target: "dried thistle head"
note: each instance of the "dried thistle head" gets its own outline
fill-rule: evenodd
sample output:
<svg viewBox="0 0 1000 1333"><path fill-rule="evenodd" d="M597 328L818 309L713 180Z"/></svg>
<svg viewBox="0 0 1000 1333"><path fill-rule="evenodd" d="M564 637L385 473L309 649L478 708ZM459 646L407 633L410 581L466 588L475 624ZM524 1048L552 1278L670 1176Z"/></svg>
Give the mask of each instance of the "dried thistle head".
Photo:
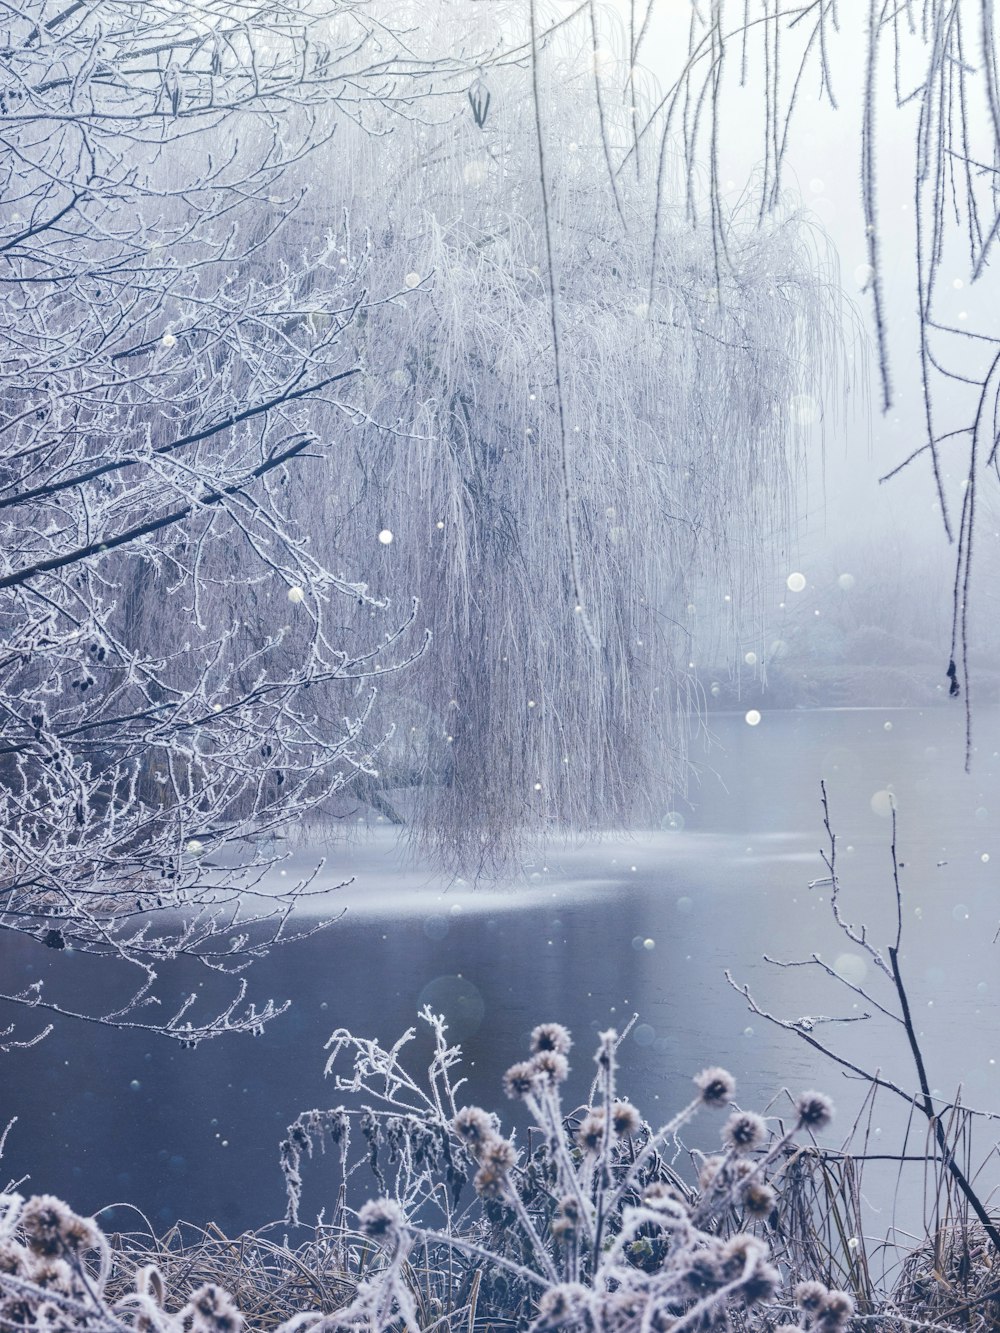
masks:
<svg viewBox="0 0 1000 1333"><path fill-rule="evenodd" d="M718 1174L724 1163L722 1156L714 1155L705 1158L699 1171L698 1184L701 1191L706 1194L714 1187Z"/></svg>
<svg viewBox="0 0 1000 1333"><path fill-rule="evenodd" d="M20 1212L19 1222L29 1247L35 1255L55 1257L68 1251L76 1253L81 1248L90 1248L96 1241L96 1227L77 1216L61 1199L51 1195L37 1195L29 1199ZM88 1237L94 1237L89 1243L81 1244L81 1239Z"/></svg>
<svg viewBox="0 0 1000 1333"><path fill-rule="evenodd" d="M731 1073L720 1067L709 1067L699 1073L693 1080L699 1092L701 1101L705 1106L720 1107L727 1105L735 1094L736 1085Z"/></svg>
<svg viewBox="0 0 1000 1333"><path fill-rule="evenodd" d="M729 1238L722 1246L722 1259L726 1281L735 1281L741 1274L767 1259L767 1247L761 1239L742 1231Z"/></svg>
<svg viewBox="0 0 1000 1333"><path fill-rule="evenodd" d="M794 1291L795 1302L801 1309L810 1314L815 1314L822 1308L828 1295L828 1290L823 1284L817 1281L805 1281L797 1285Z"/></svg>
<svg viewBox="0 0 1000 1333"><path fill-rule="evenodd" d="M551 1227L551 1233L556 1241L564 1244L576 1237L579 1232L581 1220L581 1213L579 1201L574 1195L567 1195L560 1199L554 1212Z"/></svg>
<svg viewBox="0 0 1000 1333"><path fill-rule="evenodd" d="M12 1240L6 1240L0 1243L0 1275L23 1276L28 1272L29 1253L23 1246Z"/></svg>
<svg viewBox="0 0 1000 1333"><path fill-rule="evenodd" d="M587 1152L593 1152L598 1150L604 1140L606 1123L603 1111L593 1109L588 1111L581 1121L576 1131L575 1136L577 1144Z"/></svg>
<svg viewBox="0 0 1000 1333"><path fill-rule="evenodd" d="M781 1275L777 1268L768 1262L760 1261L740 1287L740 1295L745 1304L752 1305L770 1301L781 1286Z"/></svg>
<svg viewBox="0 0 1000 1333"><path fill-rule="evenodd" d="M728 1119L722 1129L722 1139L725 1146L731 1151L738 1153L752 1152L764 1142L767 1136L766 1124L760 1116L752 1112L735 1112Z"/></svg>
<svg viewBox="0 0 1000 1333"><path fill-rule="evenodd" d="M796 1100L795 1107L797 1115L797 1128L817 1132L827 1127L832 1119L834 1112L832 1100L825 1094L815 1091L808 1091L801 1094Z"/></svg>
<svg viewBox="0 0 1000 1333"><path fill-rule="evenodd" d="M513 1145L510 1141L495 1135L484 1143L481 1154L481 1159L484 1164L501 1173L506 1173L513 1167L516 1161L517 1155Z"/></svg>
<svg viewBox="0 0 1000 1333"><path fill-rule="evenodd" d="M475 1190L482 1198L494 1199L503 1197L505 1193L507 1172L490 1163L485 1163L474 1176L473 1185Z"/></svg>
<svg viewBox="0 0 1000 1333"><path fill-rule="evenodd" d="M693 1295L699 1297L718 1288L724 1282L722 1261L716 1245L694 1251L685 1264L684 1282Z"/></svg>
<svg viewBox="0 0 1000 1333"><path fill-rule="evenodd" d="M29 1280L42 1289L64 1295L73 1294L77 1287L74 1271L64 1259L45 1256L36 1258L30 1267Z"/></svg>
<svg viewBox="0 0 1000 1333"><path fill-rule="evenodd" d="M614 1133L619 1137L631 1137L638 1133L642 1123L640 1115L636 1107L627 1101L621 1100L614 1103L611 1110L611 1120Z"/></svg>
<svg viewBox="0 0 1000 1333"><path fill-rule="evenodd" d="M566 1080L569 1072L569 1066L566 1057L559 1052L546 1050L539 1053L534 1056L530 1063L535 1072L539 1085L546 1088L553 1089Z"/></svg>
<svg viewBox="0 0 1000 1333"><path fill-rule="evenodd" d="M849 1321L855 1313L855 1304L853 1298L844 1290L829 1290L815 1319L814 1327L822 1333L838 1333Z"/></svg>
<svg viewBox="0 0 1000 1333"><path fill-rule="evenodd" d="M742 1201L745 1211L751 1216L757 1218L768 1218L776 1207L777 1197L775 1190L768 1184L761 1181L753 1180L744 1187L742 1194Z"/></svg>
<svg viewBox="0 0 1000 1333"><path fill-rule="evenodd" d="M503 1086L507 1097L513 1100L522 1100L531 1095L534 1089L535 1081L538 1076L534 1066L531 1062L524 1061L513 1064L505 1073L503 1077Z"/></svg>
<svg viewBox="0 0 1000 1333"><path fill-rule="evenodd" d="M96 1224L92 1220L73 1214L65 1226L63 1232L63 1241L67 1251L77 1255L98 1247L100 1243L99 1230Z"/></svg>
<svg viewBox="0 0 1000 1333"><path fill-rule="evenodd" d="M598 1047L594 1059L599 1069L610 1071L615 1068L615 1053L618 1037L617 1031L612 1028L598 1034Z"/></svg>
<svg viewBox="0 0 1000 1333"><path fill-rule="evenodd" d="M537 1026L532 1030L530 1041L530 1048L533 1054L552 1052L562 1056L567 1056L572 1045L570 1033L563 1025L556 1023L546 1023Z"/></svg>
<svg viewBox="0 0 1000 1333"><path fill-rule="evenodd" d="M451 1124L455 1132L473 1152L477 1152L486 1141L496 1135L492 1118L486 1111L478 1107L464 1107L458 1113Z"/></svg>
<svg viewBox="0 0 1000 1333"><path fill-rule="evenodd" d="M358 1226L364 1235L381 1243L390 1243L400 1239L405 1229L405 1217L399 1204L390 1199L381 1198L366 1202L358 1212Z"/></svg>
<svg viewBox="0 0 1000 1333"><path fill-rule="evenodd" d="M589 1292L582 1284L567 1282L550 1286L539 1299L536 1328L555 1328L581 1320L585 1318L589 1302Z"/></svg>
<svg viewBox="0 0 1000 1333"><path fill-rule="evenodd" d="M187 1310L190 1314L190 1323L191 1333L240 1333L244 1321L228 1293L213 1283L206 1283L193 1293L188 1303Z"/></svg>

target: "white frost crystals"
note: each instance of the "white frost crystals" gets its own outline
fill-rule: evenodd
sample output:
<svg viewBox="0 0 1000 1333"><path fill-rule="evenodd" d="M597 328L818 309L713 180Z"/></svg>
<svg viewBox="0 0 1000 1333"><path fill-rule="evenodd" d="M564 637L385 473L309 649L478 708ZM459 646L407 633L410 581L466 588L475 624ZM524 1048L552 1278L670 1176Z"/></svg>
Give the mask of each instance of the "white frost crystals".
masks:
<svg viewBox="0 0 1000 1333"><path fill-rule="evenodd" d="M274 941L306 886L292 878L256 899L245 890L276 859L271 832L335 801L377 746L363 735L372 704L366 682L404 668L420 644L400 641L414 614L407 594L385 624L385 604L315 554L301 496L312 485L326 498L331 445L359 429L357 335L372 300L391 297L396 280L370 273L368 251L354 244L342 216L302 239L294 202L302 205L340 86L319 57L332 47L379 52L379 76L360 74L351 95L352 117L369 120L409 54L387 25L305 0L276 25L269 0L242 2L220 63L212 43L191 36L217 31L220 9L206 0L133 7L111 0L38 32L43 5L21 6L4 21L5 70L29 95L5 121L0 165L31 218L3 209L0 224L7 283L0 339L5 425L0 438L0 628L7 651L0 665L0 707L7 719L0 765L0 930L19 931L52 974L42 1000L30 976L0 990L0 1050L40 1037L46 1015L128 1025L187 1044L225 1033L258 1030L281 1006L250 1003L242 971ZM115 1008L80 1015L46 942L98 972L125 969ZM172 960L185 952L219 959L230 991L166 1006ZM156 78L147 53L184 50L184 62ZM276 99L289 109L278 125L269 108ZM403 100L426 89L418 75ZM81 984L75 995L111 993Z"/></svg>
<svg viewBox="0 0 1000 1333"><path fill-rule="evenodd" d="M695 1155L702 1167L693 1185L664 1161L666 1144L676 1149L678 1133L700 1113L728 1109L736 1087L726 1070L713 1066L696 1075L687 1104L657 1129L618 1091L617 1058L623 1039L648 1047L656 1035L647 1023L599 1033L588 1104L567 1114L562 1089L569 1072L570 1035L558 1024L541 1024L532 1032L529 1055L510 1066L502 1079L505 1093L525 1107L534 1126L530 1159L514 1134L505 1135L500 1117L479 1106L461 1105L462 1056L443 1017L426 1007L419 1014L435 1040L426 1082L409 1071L413 1027L389 1048L339 1028L326 1043L336 1096L362 1097L363 1109L305 1110L289 1127L279 1152L288 1192L288 1222L297 1223L304 1163L318 1144L337 1144L339 1177L346 1179L378 1154L378 1200L363 1205L357 1216L360 1229L382 1247L382 1264L369 1266L370 1278L337 1313L338 1327L363 1327L383 1333L398 1319L417 1327L408 1257L418 1253L426 1271L447 1273L470 1262L503 1275L503 1284L481 1283L476 1322L500 1321L539 1332L572 1327L573 1311L594 1332L642 1333L669 1317L679 1333L726 1333L752 1307L765 1308L783 1280L770 1260L766 1238L750 1231L753 1222L780 1207L787 1151L796 1133L823 1129L830 1107L821 1094L803 1093L793 1104L789 1125L740 1112L725 1123L720 1153ZM651 949L655 941L636 937L632 947ZM445 1298L446 1316L460 1320Z"/></svg>

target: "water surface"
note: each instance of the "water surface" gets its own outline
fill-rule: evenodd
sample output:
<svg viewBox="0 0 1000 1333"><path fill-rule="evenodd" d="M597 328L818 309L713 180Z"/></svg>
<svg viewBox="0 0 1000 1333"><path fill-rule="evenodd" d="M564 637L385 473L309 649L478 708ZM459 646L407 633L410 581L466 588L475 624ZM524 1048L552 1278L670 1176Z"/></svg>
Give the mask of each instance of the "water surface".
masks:
<svg viewBox="0 0 1000 1333"><path fill-rule="evenodd" d="M323 882L355 881L332 898L349 910L331 930L276 952L250 971L253 994L291 1000L291 1009L256 1039L232 1039L184 1051L161 1039L64 1022L43 1045L4 1057L0 1118L19 1115L3 1160L7 1176L31 1175L27 1188L62 1193L83 1213L126 1199L161 1228L180 1217L234 1231L279 1217L284 1205L276 1148L285 1126L299 1111L340 1101L322 1077L324 1041L339 1026L389 1042L413 1023L423 1002L445 1011L468 1056L469 1098L503 1110L499 1076L523 1052L532 1025L552 1018L570 1026L577 1041L571 1099L585 1097L595 1032L640 1017L621 1050L621 1087L653 1121L688 1099L690 1077L707 1063L725 1063L737 1076L742 1104L761 1106L784 1088L826 1088L840 1104L839 1132L846 1132L862 1091L796 1038L754 1015L724 978L727 968L773 1013L789 1018L857 1018L865 1003L814 967L777 969L763 960L820 957L888 1000L883 978L832 925L824 876L820 779L827 780L846 918L883 942L895 938L888 789L898 808L904 927L902 959L934 1086L949 1096L960 1081L969 1104L1000 1108L996 1020L1000 852L999 715L979 715L974 772L962 772L962 730L957 711L878 710L766 713L756 728L734 715L714 717L715 748L697 751L701 782L655 833L550 851L513 883L474 888L401 863L386 829L367 843L328 850ZM914 1079L902 1033L882 1018L868 1023L816 1024L815 1035L909 1087ZM70 985L81 1008L95 987L93 962L47 951L48 986ZM46 953L31 940L0 941L5 988L33 980ZM331 1171L321 1162L307 1171L306 1216L330 1203ZM220 981L189 965L169 975L178 999L195 985L220 995ZM873 1126L894 1140L900 1117L880 1103ZM289 875L316 862L304 853L283 868ZM691 1136L709 1145L716 1130L708 1121Z"/></svg>

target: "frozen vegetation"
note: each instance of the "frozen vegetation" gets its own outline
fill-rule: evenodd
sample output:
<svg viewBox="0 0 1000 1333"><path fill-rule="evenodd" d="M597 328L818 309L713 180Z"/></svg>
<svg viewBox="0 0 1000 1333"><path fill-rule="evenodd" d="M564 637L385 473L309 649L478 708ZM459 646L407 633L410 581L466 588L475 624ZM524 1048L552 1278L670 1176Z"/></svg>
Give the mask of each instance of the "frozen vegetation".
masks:
<svg viewBox="0 0 1000 1333"><path fill-rule="evenodd" d="M412 853L464 883L517 877L530 849L630 829L683 829L717 710L738 711L755 730L770 709L939 705L962 717L965 768L974 770L979 706L1000 694L994 593L1000 382L991 268L1000 227L998 34L993 0L811 0L294 0L22 0L0 21L0 717L0 1125L17 1118L19 1063L63 1028L185 1052L259 1036L295 1016L252 986L255 970L321 936L335 965L340 912L327 870L287 873L314 838L335 843L358 817L397 827ZM847 964L777 959L784 977L835 982L872 1013L776 1015L734 971L729 980L757 1019L800 1039L867 1091L899 1102L927 1135L873 1150L863 1113L834 1149L826 1096L779 1092L762 1117L737 1105L732 1078L705 1056L692 1101L660 1128L618 1093L618 1052L633 1023L598 1034L595 1078L582 1106L563 1099L571 1037L545 1022L503 1080L516 1122L463 1099L459 1047L433 1004L420 1009L431 1061L424 1079L406 1065L412 1033L390 1046L332 1017L329 1071L346 1104L300 1114L280 1144L289 1216L237 1239L175 1225L125 1233L72 1210L73 1143L60 1198L13 1179L0 1197L0 1333L237 1333L240 1328L638 1333L995 1326L1000 1229L970 1136L989 1117L933 1086L909 988L894 788L879 775L869 810L886 821L887 943L845 913L831 823L820 879ZM942 549L915 556L921 524L889 550L875 518L817 538L827 457L846 448L861 497L866 437L886 432L896 452L878 461L888 491L922 470ZM861 1180L868 1163L917 1160L926 1182L917 1234L876 1225ZM876 1015L899 1037L906 1074L845 1054L820 1026ZM301 1217L304 1180L322 1149L341 1174L321 1218ZM693 1147L688 1124L704 1106L724 1112L721 1153ZM372 957L368 985L392 986Z"/></svg>

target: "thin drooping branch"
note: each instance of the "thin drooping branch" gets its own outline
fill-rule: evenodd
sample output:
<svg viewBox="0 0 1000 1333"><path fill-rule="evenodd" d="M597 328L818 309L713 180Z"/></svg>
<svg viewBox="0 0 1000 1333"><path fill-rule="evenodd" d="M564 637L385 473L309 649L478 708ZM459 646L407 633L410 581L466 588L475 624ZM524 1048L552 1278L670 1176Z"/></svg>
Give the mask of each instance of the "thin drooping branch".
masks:
<svg viewBox="0 0 1000 1333"><path fill-rule="evenodd" d="M528 0L531 37L531 67L533 111L537 145L538 175L545 247L555 395L559 430L558 443L562 479L564 520L567 552L570 564L574 607L593 652L600 652L599 633L591 621L584 595L576 515L576 500L567 428L563 386L557 289L558 280L555 260L546 158L546 149L541 107L539 30L536 0Z"/></svg>

